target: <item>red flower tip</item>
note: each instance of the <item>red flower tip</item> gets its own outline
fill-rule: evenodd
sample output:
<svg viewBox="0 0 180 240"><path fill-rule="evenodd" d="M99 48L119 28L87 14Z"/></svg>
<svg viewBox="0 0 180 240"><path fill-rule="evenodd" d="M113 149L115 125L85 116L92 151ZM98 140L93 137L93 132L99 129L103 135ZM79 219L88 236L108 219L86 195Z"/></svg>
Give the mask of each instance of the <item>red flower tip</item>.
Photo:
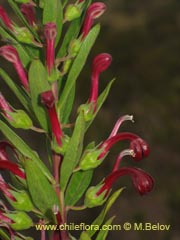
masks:
<svg viewBox="0 0 180 240"><path fill-rule="evenodd" d="M9 190L11 190L10 186L7 184L5 182L2 176L0 174L0 189L4 194L4 195L10 199L10 200L15 201L16 201L16 200Z"/></svg>
<svg viewBox="0 0 180 240"><path fill-rule="evenodd" d="M138 161L142 159L143 157L147 157L149 154L150 150L148 145L143 139L139 138L136 139L135 138L132 142L131 140L130 147L134 152L134 160Z"/></svg>
<svg viewBox="0 0 180 240"><path fill-rule="evenodd" d="M29 25L34 26L35 24L35 18L34 5L32 3L28 3L26 4L21 4L21 8L20 9L23 14L26 18L29 24Z"/></svg>
<svg viewBox="0 0 180 240"><path fill-rule="evenodd" d="M91 88L89 102L94 104L94 112L96 109L96 104L98 96L98 88L99 74L104 71L110 66L112 59L111 55L107 53L103 53L98 55L94 58L92 67L91 84Z"/></svg>
<svg viewBox="0 0 180 240"><path fill-rule="evenodd" d="M56 24L50 22L46 24L44 28L44 33L46 40L46 63L49 75L50 75L52 69L53 69L55 62L55 41L57 33Z"/></svg>
<svg viewBox="0 0 180 240"><path fill-rule="evenodd" d="M112 56L110 54L106 53L102 53L98 55L94 58L93 63L92 74L99 74L107 69L110 65L112 61Z"/></svg>
<svg viewBox="0 0 180 240"><path fill-rule="evenodd" d="M8 103L0 91L0 109L7 118L7 119L12 120L13 120L12 117L7 113L13 112L12 108L10 107Z"/></svg>
<svg viewBox="0 0 180 240"><path fill-rule="evenodd" d="M137 191L138 192L142 195L143 195L149 192L153 189L154 185L154 179L147 173L140 169L136 169L138 168L134 169L134 173L131 174L133 183L134 186Z"/></svg>
<svg viewBox="0 0 180 240"><path fill-rule="evenodd" d="M57 33L57 31L56 24L52 22L50 22L46 24L44 28L44 33L46 40L55 40Z"/></svg>
<svg viewBox="0 0 180 240"><path fill-rule="evenodd" d="M55 103L55 99L52 91L48 90L50 91L48 91L41 93L41 100L44 105L48 108L52 108L53 107Z"/></svg>
<svg viewBox="0 0 180 240"><path fill-rule="evenodd" d="M13 25L11 20L4 9L2 8L4 7L0 6L0 17L2 21L6 27L13 31Z"/></svg>
<svg viewBox="0 0 180 240"><path fill-rule="evenodd" d="M106 5L104 3L100 2L96 2L94 3L93 3L88 7L85 18L84 23L82 29L82 40L87 36L90 30L93 23L93 20L99 17L103 14L106 9Z"/></svg>
<svg viewBox="0 0 180 240"><path fill-rule="evenodd" d="M8 61L13 63L14 64L20 61L17 50L13 47L9 45L7 45L0 48L0 55L6 59Z"/></svg>
<svg viewBox="0 0 180 240"><path fill-rule="evenodd" d="M16 48L13 47L9 45L7 45L0 48L0 55L6 59L8 61L12 63L20 79L22 84L25 88L28 92L29 90L29 86L28 81L25 70L24 69L20 59L17 51Z"/></svg>

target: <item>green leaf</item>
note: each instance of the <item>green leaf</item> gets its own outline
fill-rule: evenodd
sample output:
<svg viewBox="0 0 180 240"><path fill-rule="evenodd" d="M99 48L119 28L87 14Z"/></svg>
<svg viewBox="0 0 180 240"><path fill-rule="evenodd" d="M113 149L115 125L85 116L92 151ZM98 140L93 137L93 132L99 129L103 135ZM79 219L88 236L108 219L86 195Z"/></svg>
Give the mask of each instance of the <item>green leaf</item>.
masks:
<svg viewBox="0 0 180 240"><path fill-rule="evenodd" d="M80 240L91 240L91 239L87 233L88 232L83 231L80 236Z"/></svg>
<svg viewBox="0 0 180 240"><path fill-rule="evenodd" d="M44 0L43 17L43 24L45 24L51 22L56 23L57 27L57 31L56 44L57 44L60 38L61 33L62 29L63 17L63 12L62 5L60 0L46 0L45 2Z"/></svg>
<svg viewBox="0 0 180 240"><path fill-rule="evenodd" d="M96 25L90 32L82 44L81 48L78 54L73 63L70 71L64 88L59 102L58 101L58 106L62 111L64 110L62 109L66 107L66 103L70 95L72 89L81 71L84 66L87 59L89 53L98 35L100 30L100 26L98 25Z"/></svg>
<svg viewBox="0 0 180 240"><path fill-rule="evenodd" d="M53 214L52 211L54 205L55 205L59 206L59 202L57 196L53 187L49 182L46 177L36 163L30 159L26 159L24 163L25 170L26 174L26 178L28 187L30 193L35 206L44 214L49 218L51 219Z"/></svg>
<svg viewBox="0 0 180 240"><path fill-rule="evenodd" d="M74 101L75 95L75 89L76 91L75 84L71 90L71 92L66 104L66 108L63 108L63 113L61 110L61 120L63 124L67 123L72 109Z"/></svg>
<svg viewBox="0 0 180 240"><path fill-rule="evenodd" d="M10 41L17 50L19 54L19 56L24 67L26 67L29 63L31 59L29 55L23 47L22 45L17 42L17 40L8 33L1 27L0 28L0 35L3 37L4 41Z"/></svg>
<svg viewBox="0 0 180 240"><path fill-rule="evenodd" d="M0 229L0 238L1 236L3 240L10 240L10 239L6 233L3 229Z"/></svg>
<svg viewBox="0 0 180 240"><path fill-rule="evenodd" d="M34 60L31 65L29 71L29 79L30 89L32 104L33 109L36 116L42 128L48 131L48 124L46 112L40 101L40 93L44 92L45 91L50 90L50 86L47 80L47 73L45 68L41 62L42 61L36 60Z"/></svg>
<svg viewBox="0 0 180 240"><path fill-rule="evenodd" d="M96 240L105 240L108 234L108 230L109 232L108 228L107 230L102 230L104 229L100 230L96 238ZM106 226L111 225L115 217L114 215L113 217L112 217L106 221L104 225Z"/></svg>
<svg viewBox="0 0 180 240"><path fill-rule="evenodd" d="M116 79L112 79L101 94L100 95L98 98L97 103L97 108L95 114L93 115L93 119L91 121L86 124L86 132L87 130L88 129L95 118L97 114L101 108L106 99L108 95L112 85L115 80Z"/></svg>
<svg viewBox="0 0 180 240"><path fill-rule="evenodd" d="M80 112L77 118L74 130L65 154L64 157L61 168L61 175L60 173L61 179L60 184L62 192L63 191L64 191L71 175L79 160L80 156L82 152L84 135L85 127L85 122L84 117L82 112Z"/></svg>
<svg viewBox="0 0 180 240"><path fill-rule="evenodd" d="M0 120L0 130L7 139L11 142L22 155L33 160L51 182L52 180L52 176L47 168L39 158L36 152L33 151L19 136L15 134L15 132L10 129L4 122Z"/></svg>
<svg viewBox="0 0 180 240"><path fill-rule="evenodd" d="M25 108L27 111L31 112L30 101L27 96L22 89L17 86L14 82L3 69L0 68L0 75L4 80L9 87L12 91L22 104Z"/></svg>
<svg viewBox="0 0 180 240"><path fill-rule="evenodd" d="M93 172L92 170L87 170L89 171L79 171L74 173L69 183L65 196L65 204L71 206L75 205L77 202L79 200L86 190L90 183L92 178Z"/></svg>
<svg viewBox="0 0 180 240"><path fill-rule="evenodd" d="M101 212L99 216L93 221L92 225L96 225L100 226L102 224L107 213L115 201L119 196L121 193L123 189L122 187L121 189L120 189L114 193L113 194L108 200L104 208ZM91 237L95 234L97 230L93 229L89 229L91 230L87 230L88 235Z"/></svg>

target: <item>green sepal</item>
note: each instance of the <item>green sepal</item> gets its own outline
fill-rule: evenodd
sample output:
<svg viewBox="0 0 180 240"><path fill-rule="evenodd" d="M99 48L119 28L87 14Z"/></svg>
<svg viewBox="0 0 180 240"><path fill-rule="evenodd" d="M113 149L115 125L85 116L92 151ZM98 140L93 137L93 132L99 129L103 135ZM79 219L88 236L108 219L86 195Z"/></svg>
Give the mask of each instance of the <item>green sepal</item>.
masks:
<svg viewBox="0 0 180 240"><path fill-rule="evenodd" d="M81 11L82 13L81 7L77 4L69 4L66 8L64 16L64 21L70 21L75 20L75 19L80 17L81 15Z"/></svg>
<svg viewBox="0 0 180 240"><path fill-rule="evenodd" d="M3 214L14 221L12 222L14 223L10 224L10 225L12 229L16 231L29 229L29 228L33 226L33 224L32 220L25 212L21 211L17 211L15 212L14 212Z"/></svg>
<svg viewBox="0 0 180 240"><path fill-rule="evenodd" d="M81 47L82 43L80 39L73 39L70 43L69 47L68 48L68 53L71 57L75 57L78 53Z"/></svg>
<svg viewBox="0 0 180 240"><path fill-rule="evenodd" d="M10 190L10 192L16 200L17 201L12 201L12 200L8 198L8 200L13 207L17 210L28 212L33 210L34 208L34 207L30 198L26 191L22 190L18 190L14 191L15 190Z"/></svg>
<svg viewBox="0 0 180 240"><path fill-rule="evenodd" d="M63 191L64 191L66 187L70 177L74 169L77 165L82 152L84 136L85 128L85 123L82 111L78 116L76 120L75 127L71 138L62 163L61 168L61 174L60 172L61 179L60 184L62 192Z"/></svg>
<svg viewBox="0 0 180 240"><path fill-rule="evenodd" d="M65 134L61 140L62 140L62 146L60 147L57 143L56 139L53 139L51 143L51 149L57 153L60 154L64 155L68 147L70 139L69 136L66 135Z"/></svg>
<svg viewBox="0 0 180 240"><path fill-rule="evenodd" d="M108 230L101 229L103 230L100 230L96 238L96 240L105 240L108 234L109 230L107 229ZM104 225L107 226L111 225L115 217L114 215L113 217L112 217L105 222Z"/></svg>
<svg viewBox="0 0 180 240"><path fill-rule="evenodd" d="M106 192L107 191L102 192L101 194L97 196L97 194L96 194L100 189L102 186L102 184L98 184L100 185L90 187L87 191L85 195L84 205L89 208L93 208L94 207L103 205L106 201L108 197L109 196L105 196Z"/></svg>
<svg viewBox="0 0 180 240"><path fill-rule="evenodd" d="M94 114L95 116L93 105L92 103L85 103L87 104L83 104L79 106L78 111L79 113L79 111L83 111L84 113L84 117L86 122L88 122L94 119Z"/></svg>
<svg viewBox="0 0 180 240"><path fill-rule="evenodd" d="M92 179L93 173L92 169L87 171L81 171L75 172L71 178L66 191L65 198L65 205L74 206L77 202L82 196L86 190L90 183Z"/></svg>
<svg viewBox="0 0 180 240"><path fill-rule="evenodd" d="M125 188L122 188L118 190L111 195L107 201L106 205L105 206L97 218L93 221L91 225L97 225L101 226L101 225L103 222L105 218L107 213L116 200L119 196L123 190ZM95 229L89 229L91 230L87 230L88 235L91 237L95 234L97 230Z"/></svg>
<svg viewBox="0 0 180 240"><path fill-rule="evenodd" d="M35 162L30 159L25 159L24 164L26 175L27 183L30 194L34 204L46 217L52 221L54 221L54 216L52 210L55 205L59 206L59 201L55 192L54 187L54 186L50 184L46 177L41 170L36 164Z"/></svg>
<svg viewBox="0 0 180 240"><path fill-rule="evenodd" d="M8 112L8 116L9 114L10 116L13 120L8 120L9 123L15 128L19 128L27 130L32 128L33 124L32 121L26 113L22 110L16 110L13 112Z"/></svg>
<svg viewBox="0 0 180 240"><path fill-rule="evenodd" d="M80 169L85 170L92 169L98 167L102 162L104 158L100 159L98 159L98 157L102 151L102 149L98 149L94 148L96 149L92 149L85 151L79 164Z"/></svg>
<svg viewBox="0 0 180 240"><path fill-rule="evenodd" d="M34 46L34 38L30 31L28 31L30 30L24 27L19 27L15 26L17 27L14 26L15 30L16 34L15 32L16 39L20 42L28 44L33 44Z"/></svg>

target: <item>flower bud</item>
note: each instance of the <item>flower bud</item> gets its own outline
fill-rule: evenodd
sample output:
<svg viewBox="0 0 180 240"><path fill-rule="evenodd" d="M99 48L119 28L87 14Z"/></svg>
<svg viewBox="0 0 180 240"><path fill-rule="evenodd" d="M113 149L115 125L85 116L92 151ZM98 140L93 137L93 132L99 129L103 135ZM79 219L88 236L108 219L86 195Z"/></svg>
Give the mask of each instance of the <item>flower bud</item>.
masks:
<svg viewBox="0 0 180 240"><path fill-rule="evenodd" d="M30 44L34 44L34 38L30 31L26 28L24 27L16 27L18 26L14 27L16 35L17 40L23 43Z"/></svg>
<svg viewBox="0 0 180 240"><path fill-rule="evenodd" d="M75 19L80 17L81 15L82 10L81 9L78 5L70 4L69 4L66 9L64 17L65 19L63 20L67 21L71 21Z"/></svg>
<svg viewBox="0 0 180 240"><path fill-rule="evenodd" d="M15 201L9 200L10 204L17 210L24 211L28 212L32 210L34 207L30 199L28 194L24 190L20 191L18 191L10 190L10 192L13 196L15 199Z"/></svg>
<svg viewBox="0 0 180 240"><path fill-rule="evenodd" d="M9 115L11 116L12 120L13 121L9 120L10 123L14 128L29 129L33 126L33 124L31 120L27 114L22 110L17 110L14 112L10 112Z"/></svg>
<svg viewBox="0 0 180 240"><path fill-rule="evenodd" d="M16 231L23 230L27 229L33 226L33 223L31 218L24 212L20 211L15 211L17 212L13 212L4 214L6 216L14 222L10 224L11 228Z"/></svg>
<svg viewBox="0 0 180 240"><path fill-rule="evenodd" d="M97 193L102 186L103 185L96 185L98 186L93 186L88 189L86 193L85 198L84 205L89 208L93 208L94 207L103 205L104 203L107 199L107 197L105 197L105 192L100 193L102 194L97 195Z"/></svg>
<svg viewBox="0 0 180 240"><path fill-rule="evenodd" d="M98 167L102 162L104 158L103 158L100 160L98 160L98 156L99 156L102 150L100 149L93 149L91 150L87 150L82 157L82 160L81 160L79 165L80 169L85 170L86 170Z"/></svg>

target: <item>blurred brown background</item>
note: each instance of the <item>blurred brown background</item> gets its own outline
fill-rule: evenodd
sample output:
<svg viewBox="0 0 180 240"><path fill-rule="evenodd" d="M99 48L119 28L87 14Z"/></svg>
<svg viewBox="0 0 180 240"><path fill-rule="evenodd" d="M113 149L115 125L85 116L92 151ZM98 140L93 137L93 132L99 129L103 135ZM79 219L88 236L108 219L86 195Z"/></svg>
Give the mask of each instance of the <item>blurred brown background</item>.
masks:
<svg viewBox="0 0 180 240"><path fill-rule="evenodd" d="M115 76L117 79L113 86L109 96L101 111L98 115L94 125L90 129L85 142L95 139L97 144L107 137L118 117L125 114L133 114L135 119L135 124L128 122L124 124L121 130L131 131L138 134L148 142L151 148L151 153L149 157L141 162L134 164L130 158L125 158L122 165L135 166L140 167L147 171L155 178L156 184L153 192L146 196L141 197L134 191L130 178L122 178L116 185L117 189L122 186L127 186L127 188L116 202L108 216L117 215L114 224L122 224L125 222L135 223L133 222L169 224L171 225L170 231L154 231L138 232L132 231L126 232L122 230L121 232L114 231L109 233L108 240L113 240L117 239L126 240L151 240L152 238L160 240L176 240L180 239L180 230L179 226L180 212L180 190L179 186L180 180L180 152L179 148L180 130L180 113L179 109L180 97L180 4L179 0L110 0L105 2L108 8L107 11L101 19L102 27L101 33L94 47L86 67L81 75L79 79L76 106L81 103L86 101L88 97L87 84L90 84L90 67L93 56L101 52L107 52L112 54L113 58L113 63L108 71L101 76L100 87L101 91L106 86L107 82ZM94 177L93 183L97 184L102 178L108 174L118 153L125 146L118 144L113 150ZM96 209L70 215L69 221L78 223L83 222L90 224L100 209ZM33 139L32 145L35 149L39 149L41 141ZM5 5L6 1L1 0L0 3ZM3 91L5 91L5 87L1 83Z"/></svg>

